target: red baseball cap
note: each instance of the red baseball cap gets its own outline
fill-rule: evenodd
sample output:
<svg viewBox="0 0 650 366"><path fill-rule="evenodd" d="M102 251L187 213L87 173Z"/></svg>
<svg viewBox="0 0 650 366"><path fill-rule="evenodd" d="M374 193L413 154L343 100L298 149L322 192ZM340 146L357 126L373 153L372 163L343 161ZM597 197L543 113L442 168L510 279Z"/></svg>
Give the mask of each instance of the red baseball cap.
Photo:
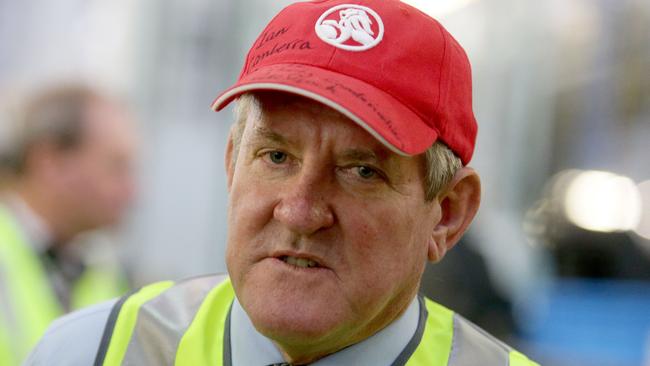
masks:
<svg viewBox="0 0 650 366"><path fill-rule="evenodd" d="M477 127L472 107L471 67L464 50L439 22L413 7L396 0L328 0L320 1L298 2L287 7L274 17L250 49L237 83L218 96L212 105L215 110L220 110L243 93L259 90L275 90L297 94L317 101L338 111L354 121L389 148L402 155L414 155L422 153L440 138L466 165L470 160L474 149Z"/></svg>

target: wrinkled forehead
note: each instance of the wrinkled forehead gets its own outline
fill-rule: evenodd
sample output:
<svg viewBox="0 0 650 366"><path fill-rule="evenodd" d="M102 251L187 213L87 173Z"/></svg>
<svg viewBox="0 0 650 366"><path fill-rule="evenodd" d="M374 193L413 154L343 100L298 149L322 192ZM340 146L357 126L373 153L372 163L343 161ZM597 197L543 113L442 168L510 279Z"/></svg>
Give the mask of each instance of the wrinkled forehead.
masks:
<svg viewBox="0 0 650 366"><path fill-rule="evenodd" d="M382 143L352 120L338 111L312 99L288 93L269 91L267 92L256 92L253 99L245 102L255 106L248 106L246 128L246 140L257 138L279 142L284 145L300 145L301 141L288 141L292 138L291 134L282 134L284 130L274 128L278 120L281 124L292 116L300 114L302 118L313 121L302 127L306 129L317 129L320 121L335 121L339 126L336 140L339 152L343 155L361 161L372 161L390 166L396 170L402 170L401 165L409 165L411 160L415 161L424 166L424 155L408 156L400 155L389 149ZM300 138L301 134L294 135ZM294 123L300 123L297 119Z"/></svg>
<svg viewBox="0 0 650 366"><path fill-rule="evenodd" d="M264 113L275 112L290 109L307 113L314 116L319 116L323 118L329 117L344 120L351 124L355 124L354 122L336 110L317 101L298 95L289 93L270 91L258 92L254 94L259 104L260 112Z"/></svg>
<svg viewBox="0 0 650 366"><path fill-rule="evenodd" d="M379 150L388 152L380 142L369 134L355 122L340 112L326 105L312 99L297 95L283 92L268 91L264 92L256 92L251 99L247 100L247 125L251 128L246 128L251 134L260 131L266 132L274 130L274 126L280 126L294 130L306 129L310 131L320 130L327 126L332 130L336 130L338 139L365 145Z"/></svg>

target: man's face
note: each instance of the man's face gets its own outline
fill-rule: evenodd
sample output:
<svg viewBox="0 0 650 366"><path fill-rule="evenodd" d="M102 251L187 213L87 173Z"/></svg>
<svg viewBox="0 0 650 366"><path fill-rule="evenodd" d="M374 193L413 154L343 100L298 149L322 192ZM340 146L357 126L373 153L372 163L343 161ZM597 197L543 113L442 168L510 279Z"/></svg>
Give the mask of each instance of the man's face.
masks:
<svg viewBox="0 0 650 366"><path fill-rule="evenodd" d="M438 202L424 202L421 157L402 157L389 150L349 119L331 109L304 99L278 100L266 95L262 98L263 112L260 119L248 118L235 165L229 168L230 193L227 265L238 299L259 331L278 342L285 350L329 353L365 338L382 328L402 312L416 294L427 256L428 244L441 212Z"/></svg>
<svg viewBox="0 0 650 366"><path fill-rule="evenodd" d="M89 104L86 111L86 118L81 145L67 153L69 158L62 160L61 168L65 187L65 198L70 214L82 229L91 229L99 226L112 224L119 220L133 198L134 190L134 180L133 169L136 143L133 127L123 109L107 101L97 100Z"/></svg>

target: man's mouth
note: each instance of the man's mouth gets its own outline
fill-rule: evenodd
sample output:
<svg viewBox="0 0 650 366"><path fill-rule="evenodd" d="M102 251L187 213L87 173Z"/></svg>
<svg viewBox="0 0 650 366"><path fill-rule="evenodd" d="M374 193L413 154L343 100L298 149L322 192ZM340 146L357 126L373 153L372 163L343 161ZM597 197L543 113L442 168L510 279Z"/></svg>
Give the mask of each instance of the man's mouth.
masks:
<svg viewBox="0 0 650 366"><path fill-rule="evenodd" d="M280 256L279 259L286 263L297 267L304 268L315 268L320 267L318 263L315 261L305 258L301 258L289 256Z"/></svg>

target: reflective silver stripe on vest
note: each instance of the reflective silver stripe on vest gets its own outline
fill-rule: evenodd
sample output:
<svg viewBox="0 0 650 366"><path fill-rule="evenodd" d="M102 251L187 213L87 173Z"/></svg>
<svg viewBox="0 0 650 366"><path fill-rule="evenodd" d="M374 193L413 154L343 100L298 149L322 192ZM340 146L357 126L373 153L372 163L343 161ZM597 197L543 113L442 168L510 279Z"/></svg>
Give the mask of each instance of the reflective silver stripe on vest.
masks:
<svg viewBox="0 0 650 366"><path fill-rule="evenodd" d="M465 366L484 365L509 366L509 354L511 349L506 345L477 326L464 318L458 314L454 314L453 322L454 328L451 353L449 359L448 366Z"/></svg>
<svg viewBox="0 0 650 366"><path fill-rule="evenodd" d="M176 352L183 336L197 313L207 294L218 284L226 279L228 275L214 275L205 277L189 279L178 283L143 305L139 310L136 325L123 360L123 365L174 365Z"/></svg>

